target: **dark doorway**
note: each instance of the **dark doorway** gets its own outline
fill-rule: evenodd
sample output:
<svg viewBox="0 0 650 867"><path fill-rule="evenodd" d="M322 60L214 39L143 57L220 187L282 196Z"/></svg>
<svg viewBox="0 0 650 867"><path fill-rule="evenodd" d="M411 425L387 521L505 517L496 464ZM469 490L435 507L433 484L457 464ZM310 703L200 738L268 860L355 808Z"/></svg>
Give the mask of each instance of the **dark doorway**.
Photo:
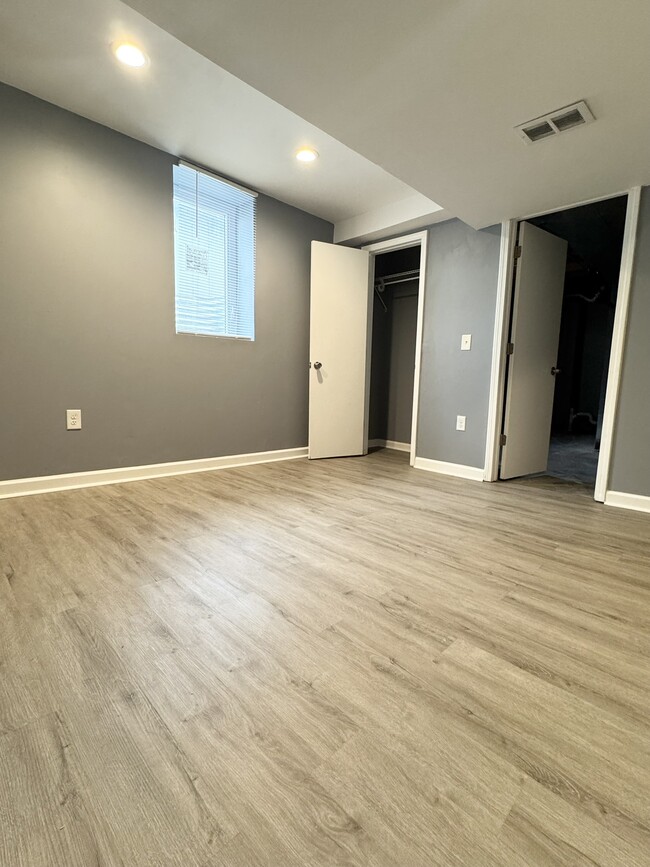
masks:
<svg viewBox="0 0 650 867"><path fill-rule="evenodd" d="M548 475L593 486L595 482L620 266L627 201L627 195L531 219L529 222L567 241L568 249L557 365L560 371L556 379L551 438L549 449Z"/></svg>

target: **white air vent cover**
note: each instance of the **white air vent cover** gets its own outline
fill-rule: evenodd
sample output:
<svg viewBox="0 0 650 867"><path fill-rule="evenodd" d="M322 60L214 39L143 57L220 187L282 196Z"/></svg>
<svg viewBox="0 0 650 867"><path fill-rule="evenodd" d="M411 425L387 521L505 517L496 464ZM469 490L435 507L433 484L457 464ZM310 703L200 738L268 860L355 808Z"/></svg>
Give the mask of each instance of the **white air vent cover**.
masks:
<svg viewBox="0 0 650 867"><path fill-rule="evenodd" d="M527 143L533 143L589 123L596 120L584 100L579 102L569 105L515 127L516 130Z"/></svg>

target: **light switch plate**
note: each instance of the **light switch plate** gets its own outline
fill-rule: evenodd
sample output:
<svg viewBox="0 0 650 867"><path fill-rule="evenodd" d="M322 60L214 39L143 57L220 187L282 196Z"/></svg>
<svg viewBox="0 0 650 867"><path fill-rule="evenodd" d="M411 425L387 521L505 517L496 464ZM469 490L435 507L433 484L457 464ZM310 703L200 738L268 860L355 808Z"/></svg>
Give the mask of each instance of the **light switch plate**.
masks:
<svg viewBox="0 0 650 867"><path fill-rule="evenodd" d="M466 427L466 416L462 415L457 415L456 428L459 431L465 431Z"/></svg>
<svg viewBox="0 0 650 867"><path fill-rule="evenodd" d="M472 334L463 334L461 338L461 350L466 351L471 350Z"/></svg>

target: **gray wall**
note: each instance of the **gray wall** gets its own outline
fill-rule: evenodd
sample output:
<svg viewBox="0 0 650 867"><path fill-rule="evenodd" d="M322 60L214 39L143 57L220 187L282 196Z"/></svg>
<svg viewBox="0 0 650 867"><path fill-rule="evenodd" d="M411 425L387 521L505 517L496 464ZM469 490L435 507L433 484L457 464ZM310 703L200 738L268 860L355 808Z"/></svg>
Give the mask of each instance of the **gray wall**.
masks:
<svg viewBox="0 0 650 867"><path fill-rule="evenodd" d="M411 432L418 297L417 297L418 281L387 287L382 296L388 309L386 313L376 298L374 302L373 335L371 362L370 411L369 438L385 439L410 444Z"/></svg>
<svg viewBox="0 0 650 867"><path fill-rule="evenodd" d="M388 305L388 289L382 295L388 308L386 313L376 296L373 296L373 310L369 413L369 439L387 439L388 393L390 378L390 366L392 315L392 305Z"/></svg>
<svg viewBox="0 0 650 867"><path fill-rule="evenodd" d="M500 246L500 226L476 231L457 219L430 227L429 232L424 311L424 323L417 442L417 457L483 468L485 460L488 404ZM472 347L470 352L460 350L462 333L472 333ZM466 415L466 432L456 431L456 415Z"/></svg>
<svg viewBox="0 0 650 867"><path fill-rule="evenodd" d="M386 439L398 442L411 443L411 432L413 401L414 371L416 340L418 298L417 294L418 284L417 281L393 288L393 297L391 331L391 354L389 376Z"/></svg>
<svg viewBox="0 0 650 867"><path fill-rule="evenodd" d="M608 488L614 491L650 496L650 253L650 187L642 190L641 205L631 292L626 346L623 365L621 386L610 477Z"/></svg>
<svg viewBox="0 0 650 867"><path fill-rule="evenodd" d="M0 84L0 403L0 479L6 479L305 446L307 440L310 240L332 241L332 225L262 195L258 200L256 342L175 335L172 230L172 156ZM70 433L65 430L65 408L81 408L84 429Z"/></svg>

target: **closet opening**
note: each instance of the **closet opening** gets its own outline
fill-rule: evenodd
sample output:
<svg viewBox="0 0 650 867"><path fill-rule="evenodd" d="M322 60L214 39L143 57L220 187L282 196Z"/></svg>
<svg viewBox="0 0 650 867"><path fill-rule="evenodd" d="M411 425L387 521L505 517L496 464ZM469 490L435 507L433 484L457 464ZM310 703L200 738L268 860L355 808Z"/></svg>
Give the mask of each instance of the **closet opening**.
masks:
<svg viewBox="0 0 650 867"><path fill-rule="evenodd" d="M422 283L420 279L421 245L375 254L372 303L372 327L370 375L369 421L368 426L369 448L386 448L410 452L414 433L414 393L416 385L416 349L418 338L419 295Z"/></svg>
<svg viewBox="0 0 650 867"><path fill-rule="evenodd" d="M518 226L509 339L500 471L500 479L542 475L594 489L596 483L621 262L628 198L624 195L524 220Z"/></svg>

